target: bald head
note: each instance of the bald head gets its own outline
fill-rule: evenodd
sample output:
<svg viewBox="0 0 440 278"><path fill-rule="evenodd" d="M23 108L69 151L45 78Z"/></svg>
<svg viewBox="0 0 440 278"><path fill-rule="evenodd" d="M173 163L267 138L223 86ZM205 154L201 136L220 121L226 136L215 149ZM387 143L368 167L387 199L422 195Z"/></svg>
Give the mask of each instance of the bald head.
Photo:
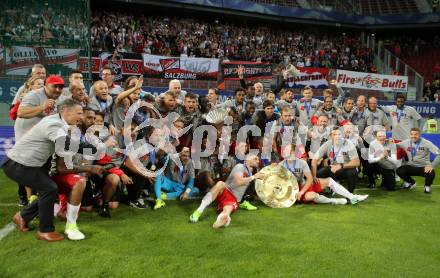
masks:
<svg viewBox="0 0 440 278"><path fill-rule="evenodd" d="M375 111L377 108L377 102L378 104L377 98L373 97L370 97L368 100L368 106L370 110Z"/></svg>
<svg viewBox="0 0 440 278"><path fill-rule="evenodd" d="M108 87L107 83L101 80L97 81L93 84L93 90L98 98L102 100L107 100L108 91Z"/></svg>
<svg viewBox="0 0 440 278"><path fill-rule="evenodd" d="M181 84L179 80L175 79L174 79L169 82L169 91L171 91L177 95L179 95L181 91Z"/></svg>

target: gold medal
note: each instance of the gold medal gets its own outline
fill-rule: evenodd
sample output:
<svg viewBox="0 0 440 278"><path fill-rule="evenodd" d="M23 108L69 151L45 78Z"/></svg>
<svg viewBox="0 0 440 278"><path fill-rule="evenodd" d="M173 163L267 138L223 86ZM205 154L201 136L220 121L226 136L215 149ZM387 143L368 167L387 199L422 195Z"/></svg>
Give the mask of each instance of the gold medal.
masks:
<svg viewBox="0 0 440 278"><path fill-rule="evenodd" d="M155 171L156 170L156 166L154 165L153 164L150 168L150 170Z"/></svg>

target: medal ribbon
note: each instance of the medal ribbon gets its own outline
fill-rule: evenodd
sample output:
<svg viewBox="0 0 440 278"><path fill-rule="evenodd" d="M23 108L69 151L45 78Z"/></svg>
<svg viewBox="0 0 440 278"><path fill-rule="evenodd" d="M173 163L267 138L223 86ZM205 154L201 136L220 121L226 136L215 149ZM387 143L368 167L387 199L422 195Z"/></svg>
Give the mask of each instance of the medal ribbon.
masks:
<svg viewBox="0 0 440 278"><path fill-rule="evenodd" d="M249 169L246 164L244 164L246 171L248 175L248 177L251 177L252 175L251 171Z"/></svg>
<svg viewBox="0 0 440 278"><path fill-rule="evenodd" d="M105 111L106 113L108 108L108 104L107 100L104 102L98 99L97 99L99 107L100 107L101 112ZM105 107L103 111L102 103L105 103Z"/></svg>
<svg viewBox="0 0 440 278"><path fill-rule="evenodd" d="M284 164L286 168L294 174L295 174L295 170L296 162L298 161L294 160L292 169L289 165L287 160L285 160Z"/></svg>
<svg viewBox="0 0 440 278"><path fill-rule="evenodd" d="M153 150L150 154L150 161L152 165L155 165L155 151L153 148Z"/></svg>
<svg viewBox="0 0 440 278"><path fill-rule="evenodd" d="M333 158L332 158L335 163L336 161L336 160L343 148L343 143L342 145L339 149L337 153L335 151L335 146L333 143L332 148L333 154Z"/></svg>
<svg viewBox="0 0 440 278"><path fill-rule="evenodd" d="M414 161L414 158L418 150L419 146L421 142L421 140L419 140L419 142L415 144L414 148L411 141L411 144L410 142L411 150L412 161Z"/></svg>
<svg viewBox="0 0 440 278"><path fill-rule="evenodd" d="M309 115L309 114L311 107L311 101L307 102L306 100L304 103L304 106L306 110L308 117Z"/></svg>
<svg viewBox="0 0 440 278"><path fill-rule="evenodd" d="M398 108L397 113L397 120L399 124L400 122L400 121L403 115L403 110L399 110Z"/></svg>
<svg viewBox="0 0 440 278"><path fill-rule="evenodd" d="M183 178L185 171L185 167L183 166L181 170L179 168L179 173L180 183L183 184Z"/></svg>

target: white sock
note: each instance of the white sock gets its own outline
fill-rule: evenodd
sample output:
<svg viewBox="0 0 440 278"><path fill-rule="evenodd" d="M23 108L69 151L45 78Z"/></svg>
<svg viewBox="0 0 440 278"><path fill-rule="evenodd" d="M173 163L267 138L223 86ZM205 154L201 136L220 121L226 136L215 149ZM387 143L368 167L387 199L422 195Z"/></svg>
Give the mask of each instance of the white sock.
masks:
<svg viewBox="0 0 440 278"><path fill-rule="evenodd" d="M76 224L77 216L78 218L78 213L80 208L80 204L76 206L72 205L69 203L67 203L67 210L66 215L67 223L70 224Z"/></svg>
<svg viewBox="0 0 440 278"><path fill-rule="evenodd" d="M203 212L205 208L209 206L212 202L212 193L210 192L208 192L203 198L199 207L197 210L198 211L201 213Z"/></svg>
<svg viewBox="0 0 440 278"><path fill-rule="evenodd" d="M314 199L313 201L316 203L323 204L327 204L332 203L332 199L330 198L328 198L322 195L317 194L317 195Z"/></svg>
<svg viewBox="0 0 440 278"><path fill-rule="evenodd" d="M338 183L334 180L331 178L329 178L329 186L332 190L334 192L338 194L351 200L352 199L354 198L354 195L348 191L345 187Z"/></svg>

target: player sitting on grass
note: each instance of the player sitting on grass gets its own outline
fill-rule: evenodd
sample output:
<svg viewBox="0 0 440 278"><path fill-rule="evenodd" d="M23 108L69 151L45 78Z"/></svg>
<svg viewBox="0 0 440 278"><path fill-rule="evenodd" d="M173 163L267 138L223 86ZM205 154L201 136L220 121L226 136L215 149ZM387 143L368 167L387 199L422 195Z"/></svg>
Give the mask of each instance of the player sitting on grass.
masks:
<svg viewBox="0 0 440 278"><path fill-rule="evenodd" d="M304 203L308 203L312 202L316 203L327 204L343 205L347 204L347 198L353 205L368 198L368 195L355 195L351 193L344 187L331 178L319 178L314 181L309 167L306 161L301 159L296 158L295 149L295 144L290 144L283 148L283 156L288 158L278 163L291 172L296 178L300 187L300 190L297 194L296 198ZM319 193L323 193L327 187L333 192L346 198L329 198Z"/></svg>
<svg viewBox="0 0 440 278"><path fill-rule="evenodd" d="M159 209L165 206L164 199L174 199L179 197L182 201L199 194L198 188L194 187L195 172L192 161L190 157L190 151L188 147L184 147L180 153L172 155L178 155L182 164L182 169L172 160L170 154L170 160L164 172L157 176L155 182L154 187L156 198L154 209L155 210Z"/></svg>
<svg viewBox="0 0 440 278"><path fill-rule="evenodd" d="M252 170L258 166L259 162L258 156L254 154L250 154L246 156L245 162L235 165L225 182L220 181L204 196L198 209L191 214L190 218L190 222L197 223L205 208L208 207L215 199L217 203L217 211L219 214L213 225L213 228L227 227L230 223L231 220L230 215L237 209L239 205L237 200L241 200L242 197L250 183L256 179L261 179L265 175L259 172L252 176Z"/></svg>

